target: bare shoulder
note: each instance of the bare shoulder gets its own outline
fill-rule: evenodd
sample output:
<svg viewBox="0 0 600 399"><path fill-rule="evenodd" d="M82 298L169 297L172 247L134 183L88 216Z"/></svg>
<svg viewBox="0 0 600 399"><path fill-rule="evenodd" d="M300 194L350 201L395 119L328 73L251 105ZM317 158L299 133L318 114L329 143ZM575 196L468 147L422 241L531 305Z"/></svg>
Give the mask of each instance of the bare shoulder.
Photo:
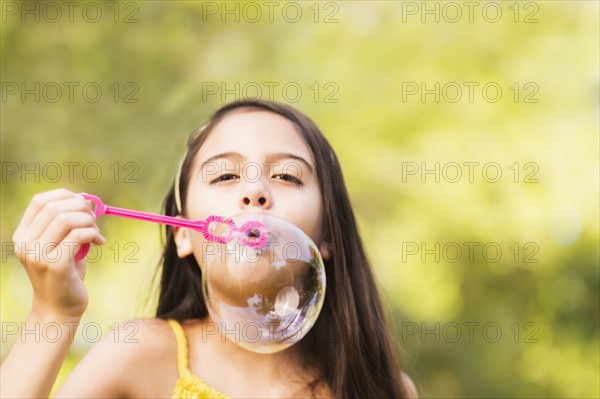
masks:
<svg viewBox="0 0 600 399"><path fill-rule="evenodd" d="M409 391L410 398L413 399L417 399L418 397L418 393L415 385L413 381L406 373L402 372L401 376L407 387Z"/></svg>
<svg viewBox="0 0 600 399"><path fill-rule="evenodd" d="M159 319L134 319L122 323L103 337L82 359L58 391L55 397L137 397L142 396L169 397L178 377L176 343L173 332L166 321Z"/></svg>

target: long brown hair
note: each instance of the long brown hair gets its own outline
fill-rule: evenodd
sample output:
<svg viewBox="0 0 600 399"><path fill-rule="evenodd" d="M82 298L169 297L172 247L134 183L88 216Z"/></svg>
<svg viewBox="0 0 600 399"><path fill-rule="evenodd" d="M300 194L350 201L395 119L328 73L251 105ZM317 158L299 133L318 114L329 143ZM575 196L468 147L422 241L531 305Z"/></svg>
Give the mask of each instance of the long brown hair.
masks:
<svg viewBox="0 0 600 399"><path fill-rule="evenodd" d="M323 238L331 246L331 259L325 262L327 289L323 309L315 325L296 346L304 361L318 371L319 378L310 385L314 387L325 382L336 398L405 398L410 396L397 359L397 353L371 269L365 253L337 158L331 146L311 119L290 106L263 100L239 100L225 105L214 113L206 125L192 133L188 142L188 151L180 169L179 181L171 187L164 201L164 214L173 216L178 214L175 191L178 186L182 209L185 215L185 201L191 167L195 156L214 126L230 112L243 109L268 111L282 116L292 122L314 154L324 212L323 225ZM178 258L172 228L167 225L165 243L161 261L162 269L159 300L156 316L165 319L172 318L180 320L206 317L208 313L202 291L201 269L192 255L182 258Z"/></svg>

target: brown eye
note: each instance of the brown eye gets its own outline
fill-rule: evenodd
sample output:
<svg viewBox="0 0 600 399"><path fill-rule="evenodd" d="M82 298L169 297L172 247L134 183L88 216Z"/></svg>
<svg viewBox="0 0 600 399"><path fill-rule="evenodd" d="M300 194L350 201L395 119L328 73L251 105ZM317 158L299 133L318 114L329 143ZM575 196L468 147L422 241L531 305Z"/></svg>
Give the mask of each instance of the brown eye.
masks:
<svg viewBox="0 0 600 399"><path fill-rule="evenodd" d="M288 174L279 174L273 176L273 179L282 180L293 184L297 186L301 186L303 185L301 181L295 177Z"/></svg>
<svg viewBox="0 0 600 399"><path fill-rule="evenodd" d="M220 176L212 181L211 184L212 185L223 182L232 181L236 181L236 183L239 179L239 176L238 176L231 174L225 174L221 176Z"/></svg>

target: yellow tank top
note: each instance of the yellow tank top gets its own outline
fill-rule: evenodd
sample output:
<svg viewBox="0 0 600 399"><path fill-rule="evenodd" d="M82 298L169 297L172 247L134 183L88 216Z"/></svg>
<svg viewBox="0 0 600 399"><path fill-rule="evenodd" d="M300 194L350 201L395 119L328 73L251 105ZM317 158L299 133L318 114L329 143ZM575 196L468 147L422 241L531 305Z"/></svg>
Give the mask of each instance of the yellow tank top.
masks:
<svg viewBox="0 0 600 399"><path fill-rule="evenodd" d="M168 322L172 329L175 335L177 343L177 352L179 376L172 394L172 398L223 399L228 399L225 395L208 386L202 379L192 374L189 369L188 364L188 350L186 337L183 329L178 321L170 319Z"/></svg>

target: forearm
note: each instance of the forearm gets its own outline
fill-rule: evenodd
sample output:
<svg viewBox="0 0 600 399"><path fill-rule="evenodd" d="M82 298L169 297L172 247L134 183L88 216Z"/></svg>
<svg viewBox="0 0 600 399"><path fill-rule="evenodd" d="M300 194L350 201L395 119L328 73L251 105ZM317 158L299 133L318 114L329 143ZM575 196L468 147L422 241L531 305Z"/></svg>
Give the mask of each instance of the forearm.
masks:
<svg viewBox="0 0 600 399"><path fill-rule="evenodd" d="M33 311L29 316L17 340L0 368L0 398L19 398L23 397L34 398L48 397L72 342L80 319L74 318L54 318L37 314Z"/></svg>

